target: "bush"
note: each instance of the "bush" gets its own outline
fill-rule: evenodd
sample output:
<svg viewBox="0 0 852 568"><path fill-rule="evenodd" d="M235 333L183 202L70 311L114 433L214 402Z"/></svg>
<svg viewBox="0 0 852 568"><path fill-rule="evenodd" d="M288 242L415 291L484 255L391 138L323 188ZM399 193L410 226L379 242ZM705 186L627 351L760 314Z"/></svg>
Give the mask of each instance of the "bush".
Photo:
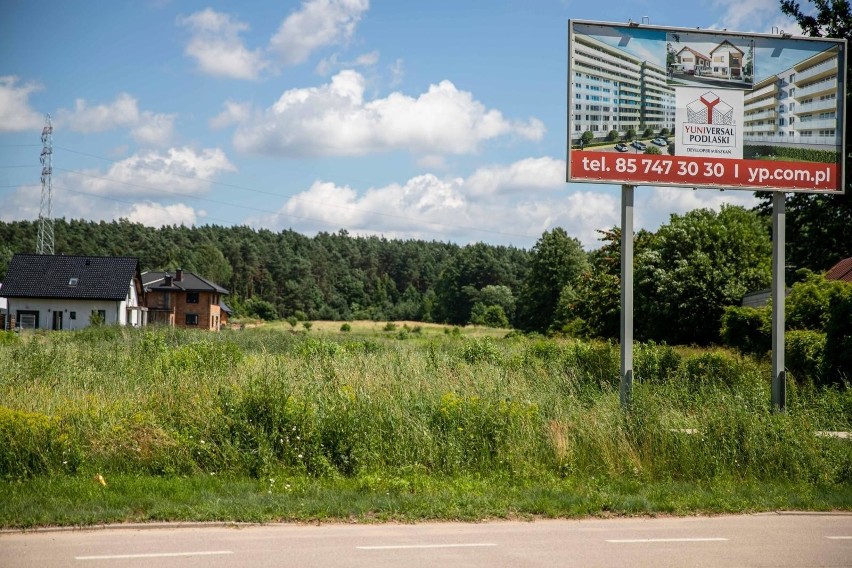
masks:
<svg viewBox="0 0 852 568"><path fill-rule="evenodd" d="M821 332L805 330L793 330L785 333L785 365L796 381L800 383L807 381L820 384L823 378L826 335Z"/></svg>
<svg viewBox="0 0 852 568"><path fill-rule="evenodd" d="M268 321L274 321L279 317L275 306L271 302L255 297L247 300L244 304L244 308L248 316L254 317Z"/></svg>
<svg viewBox="0 0 852 568"><path fill-rule="evenodd" d="M343 323L340 328L340 331L343 332L351 332L351 325L348 323Z"/></svg>
<svg viewBox="0 0 852 568"><path fill-rule="evenodd" d="M606 140L612 142L613 142L617 140L619 136L619 134L618 130L612 129L607 135Z"/></svg>
<svg viewBox="0 0 852 568"><path fill-rule="evenodd" d="M644 152L644 154L649 155L661 155L661 153L660 149L655 146L651 145L653 146L648 146Z"/></svg>
<svg viewBox="0 0 852 568"><path fill-rule="evenodd" d="M852 379L852 284L846 284L837 288L832 295L829 304L829 317L826 326L825 362L827 373L826 379L830 383L837 384Z"/></svg>
<svg viewBox="0 0 852 568"><path fill-rule="evenodd" d="M64 436L60 436L58 419L43 414L18 411L0 406L0 478L11 479L22 479L55 472L69 465L70 444L63 442Z"/></svg>
<svg viewBox="0 0 852 568"><path fill-rule="evenodd" d="M746 354L762 355L771 349L771 311L767 308L758 309L747 307L730 306L725 309L722 319L722 325L721 334L724 344Z"/></svg>

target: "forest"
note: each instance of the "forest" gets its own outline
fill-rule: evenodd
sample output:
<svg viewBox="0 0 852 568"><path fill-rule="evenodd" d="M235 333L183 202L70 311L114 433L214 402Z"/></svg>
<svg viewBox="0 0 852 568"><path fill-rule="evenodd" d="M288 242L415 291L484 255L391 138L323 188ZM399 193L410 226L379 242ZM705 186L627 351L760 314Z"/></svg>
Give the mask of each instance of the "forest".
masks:
<svg viewBox="0 0 852 568"><path fill-rule="evenodd" d="M588 251L562 227L544 232L532 250L478 243L463 246L449 242L386 239L374 236L353 236L344 231L307 236L291 230L276 232L244 226L170 226L152 228L122 220L112 222L57 219L54 228L56 253L139 257L142 271L183 268L216 282L231 291L226 300L238 315L263 319L417 321L464 325L468 323L546 333L564 333L580 337L618 338L620 286L620 229L600 230L601 247ZM639 231L635 236L636 339L705 345L721 343L722 319L726 308L739 305L744 295L770 285L771 235L768 210L725 207L719 212L701 209L674 216L655 232ZM807 277L806 269L819 274L852 251L819 247L821 255L795 241L788 248L788 286ZM33 221L0 222L0 279L13 253L34 251L38 224Z"/></svg>

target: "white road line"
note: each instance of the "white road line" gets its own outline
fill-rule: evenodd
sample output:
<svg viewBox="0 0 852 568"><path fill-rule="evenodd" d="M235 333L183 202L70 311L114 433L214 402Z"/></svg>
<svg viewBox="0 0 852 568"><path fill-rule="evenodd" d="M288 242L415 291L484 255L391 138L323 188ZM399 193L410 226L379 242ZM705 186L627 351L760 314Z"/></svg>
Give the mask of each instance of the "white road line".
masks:
<svg viewBox="0 0 852 568"><path fill-rule="evenodd" d="M718 538L715 537L711 538L661 538L639 539L609 539L605 542L616 543L651 543L674 542L711 542L728 541L728 538Z"/></svg>
<svg viewBox="0 0 852 568"><path fill-rule="evenodd" d="M827 539L836 540L852 540L852 536L826 536Z"/></svg>
<svg viewBox="0 0 852 568"><path fill-rule="evenodd" d="M112 555L90 556L81 556L75 557L75 560L101 560L124 559L147 558L177 557L192 556L198 556L221 555L233 554L233 551L196 551L194 552L155 553L132 554Z"/></svg>
<svg viewBox="0 0 852 568"><path fill-rule="evenodd" d="M386 550L409 549L425 549L448 548L482 547L496 547L498 544L490 543L467 543L463 544L431 544L409 545L395 545L373 546L358 546L357 549L364 550Z"/></svg>

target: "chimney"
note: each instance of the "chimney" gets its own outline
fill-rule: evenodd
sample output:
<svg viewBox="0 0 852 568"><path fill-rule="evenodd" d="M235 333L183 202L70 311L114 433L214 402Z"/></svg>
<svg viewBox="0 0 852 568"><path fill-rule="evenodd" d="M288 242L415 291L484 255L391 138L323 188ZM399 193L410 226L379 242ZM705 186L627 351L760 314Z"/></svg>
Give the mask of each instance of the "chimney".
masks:
<svg viewBox="0 0 852 568"><path fill-rule="evenodd" d="M165 280L164 285L168 287L172 287L172 275L166 272L165 276Z"/></svg>
<svg viewBox="0 0 852 568"><path fill-rule="evenodd" d="M182 281L183 272L181 267L176 269L175 281L178 282Z"/></svg>

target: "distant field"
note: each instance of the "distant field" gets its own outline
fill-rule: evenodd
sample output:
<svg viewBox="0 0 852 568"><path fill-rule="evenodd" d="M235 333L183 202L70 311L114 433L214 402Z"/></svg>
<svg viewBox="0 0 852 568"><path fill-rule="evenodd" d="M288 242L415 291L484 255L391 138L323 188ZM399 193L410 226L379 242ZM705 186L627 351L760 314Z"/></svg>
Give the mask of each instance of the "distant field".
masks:
<svg viewBox="0 0 852 568"><path fill-rule="evenodd" d="M426 323L410 321L382 321L358 320L346 322L317 320L311 322L311 332L341 333L341 326L348 323L352 329L349 333L357 335L369 334L382 335L388 335L394 332L419 330L423 335L440 335L451 333L455 326L442 324ZM503 337L511 330L490 328L479 326L463 326L457 329L466 336L477 337ZM275 322L261 324L265 327L288 331L301 331L305 330L303 322L299 322L295 327L284 321ZM392 331L388 327L393 327Z"/></svg>
<svg viewBox="0 0 852 568"><path fill-rule="evenodd" d="M351 332L340 332L341 322L312 322L310 330L282 322L216 334L165 329L92 328L77 332L0 333L0 527L159 519L204 520L377 520L718 512L784 509L852 510L852 442L813 434L821 430L852 430L852 390L789 386L787 413L770 411L769 364L724 351L636 343L634 402L629 413L620 409L618 392L619 350L613 343L530 337L484 328L455 328L408 322L350 322Z"/></svg>

